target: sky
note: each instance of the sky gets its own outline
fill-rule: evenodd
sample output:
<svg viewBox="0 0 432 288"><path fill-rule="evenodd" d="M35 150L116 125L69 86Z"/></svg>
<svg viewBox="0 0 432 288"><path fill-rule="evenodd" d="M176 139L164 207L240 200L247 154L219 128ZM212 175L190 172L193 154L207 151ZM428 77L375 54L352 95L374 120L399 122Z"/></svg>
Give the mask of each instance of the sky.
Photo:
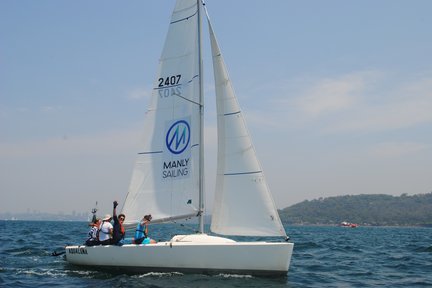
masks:
<svg viewBox="0 0 432 288"><path fill-rule="evenodd" d="M324 1L256 0L208 0L206 5L259 158L277 207L282 208L307 200L340 195L374 194L411 195L432 192L432 16L432 1L374 0L355 1L335 0ZM0 212L50 212L90 211L96 200L102 213L110 211L113 200L124 201L143 130L144 117L174 2L170 0L140 1L61 1L53 0L23 1L1 0L0 8ZM213 78L211 70L209 44L205 42L204 60L205 64L206 122L206 207L211 210L215 179L216 127Z"/></svg>

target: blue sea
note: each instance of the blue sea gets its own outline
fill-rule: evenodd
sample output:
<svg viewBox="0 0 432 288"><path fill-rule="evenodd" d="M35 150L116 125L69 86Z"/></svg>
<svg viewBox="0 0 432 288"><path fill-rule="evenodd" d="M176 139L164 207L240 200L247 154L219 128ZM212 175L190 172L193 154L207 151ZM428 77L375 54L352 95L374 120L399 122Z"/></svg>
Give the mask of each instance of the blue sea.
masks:
<svg viewBox="0 0 432 288"><path fill-rule="evenodd" d="M66 244L80 244L84 242L88 229L87 223L81 222L17 221L0 221L0 287L153 287L306 287L432 287L432 228L404 228L370 227L348 228L334 227L290 226L285 227L295 245L290 268L286 277L272 278L264 278L247 275L233 275L229 274L209 275L170 273L152 273L129 275L104 271L88 270L67 264L62 256L51 256L54 251L61 252ZM171 224L151 227L150 235L155 239L166 240L172 235L191 232L192 227Z"/></svg>

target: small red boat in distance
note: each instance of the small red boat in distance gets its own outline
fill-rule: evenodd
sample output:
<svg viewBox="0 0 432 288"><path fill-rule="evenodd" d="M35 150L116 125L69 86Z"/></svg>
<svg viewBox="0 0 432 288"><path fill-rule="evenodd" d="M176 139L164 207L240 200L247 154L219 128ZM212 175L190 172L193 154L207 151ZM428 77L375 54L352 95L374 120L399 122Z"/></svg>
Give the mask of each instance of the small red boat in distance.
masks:
<svg viewBox="0 0 432 288"><path fill-rule="evenodd" d="M343 221L345 222L341 222L340 226L345 227L353 228L357 228L358 226L358 224L347 222Z"/></svg>

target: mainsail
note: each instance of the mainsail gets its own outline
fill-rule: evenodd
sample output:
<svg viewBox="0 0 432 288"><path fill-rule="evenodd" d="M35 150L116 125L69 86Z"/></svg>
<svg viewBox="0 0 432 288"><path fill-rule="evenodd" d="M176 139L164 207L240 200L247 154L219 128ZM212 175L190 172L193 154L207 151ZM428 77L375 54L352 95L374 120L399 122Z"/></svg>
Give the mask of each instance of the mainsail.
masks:
<svg viewBox="0 0 432 288"><path fill-rule="evenodd" d="M212 52L216 94L218 135L217 172L215 198L213 209L211 228L213 232L225 235L260 236L286 236L275 205L266 182L262 169L256 156L255 151L230 80L223 58L209 19L208 20Z"/></svg>
<svg viewBox="0 0 432 288"><path fill-rule="evenodd" d="M182 0L176 2L160 61L158 73L154 84L150 106L145 116L144 139L136 161L128 193L122 210L127 216L128 223L133 223L141 219L144 214L151 213L154 220L184 218L192 215L196 215L200 208L199 203L200 171L199 167L201 138L200 117L201 102L200 91L200 74L198 8L196 0Z"/></svg>

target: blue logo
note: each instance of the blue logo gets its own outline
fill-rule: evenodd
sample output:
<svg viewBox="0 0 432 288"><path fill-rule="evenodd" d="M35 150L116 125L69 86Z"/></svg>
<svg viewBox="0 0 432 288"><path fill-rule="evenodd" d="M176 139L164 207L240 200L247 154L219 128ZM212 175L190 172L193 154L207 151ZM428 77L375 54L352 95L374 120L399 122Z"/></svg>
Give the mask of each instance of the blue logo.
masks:
<svg viewBox="0 0 432 288"><path fill-rule="evenodd" d="M188 123L184 120L180 120L172 124L168 131L166 135L166 145L169 150L174 154L179 154L183 152L187 148L190 141L190 127Z"/></svg>

